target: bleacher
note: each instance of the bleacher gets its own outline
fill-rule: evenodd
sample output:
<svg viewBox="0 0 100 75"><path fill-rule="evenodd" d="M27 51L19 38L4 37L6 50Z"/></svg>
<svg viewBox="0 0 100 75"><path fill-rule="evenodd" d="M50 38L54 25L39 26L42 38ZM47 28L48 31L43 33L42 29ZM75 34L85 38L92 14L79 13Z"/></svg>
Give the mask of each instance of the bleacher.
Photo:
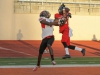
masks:
<svg viewBox="0 0 100 75"><path fill-rule="evenodd" d="M72 14L75 15L96 15L100 16L100 0L14 0L14 13L17 13L15 14L19 13L28 14L26 13L31 14L38 13L42 10L47 10L51 12L52 13L56 13L58 11L58 7L63 3L65 3L66 6L70 8Z"/></svg>

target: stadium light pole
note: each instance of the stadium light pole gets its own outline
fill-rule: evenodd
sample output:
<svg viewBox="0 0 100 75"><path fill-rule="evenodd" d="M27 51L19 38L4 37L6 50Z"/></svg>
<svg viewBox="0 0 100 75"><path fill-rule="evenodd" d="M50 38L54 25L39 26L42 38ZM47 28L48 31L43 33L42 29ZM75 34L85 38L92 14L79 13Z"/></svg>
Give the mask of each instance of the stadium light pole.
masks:
<svg viewBox="0 0 100 75"><path fill-rule="evenodd" d="M43 4L43 0L42 1L42 6Z"/></svg>
<svg viewBox="0 0 100 75"><path fill-rule="evenodd" d="M89 16L90 14L90 10L91 4L91 0L89 0Z"/></svg>
<svg viewBox="0 0 100 75"><path fill-rule="evenodd" d="M30 1L30 14L32 9L31 8L31 0Z"/></svg>

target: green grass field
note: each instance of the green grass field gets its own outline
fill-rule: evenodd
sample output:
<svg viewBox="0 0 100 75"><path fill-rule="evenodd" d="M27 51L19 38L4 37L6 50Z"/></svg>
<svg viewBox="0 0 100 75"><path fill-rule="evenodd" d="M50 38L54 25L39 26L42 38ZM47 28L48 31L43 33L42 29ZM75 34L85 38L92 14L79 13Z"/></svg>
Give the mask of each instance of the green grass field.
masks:
<svg viewBox="0 0 100 75"><path fill-rule="evenodd" d="M58 65L67 64L100 64L100 57L83 57L85 58L78 57L75 57L71 58L64 59L60 58L55 58L55 60ZM0 58L0 66L13 65L36 65L37 61L37 58ZM42 58L41 65L53 65L51 63L51 59L49 58Z"/></svg>

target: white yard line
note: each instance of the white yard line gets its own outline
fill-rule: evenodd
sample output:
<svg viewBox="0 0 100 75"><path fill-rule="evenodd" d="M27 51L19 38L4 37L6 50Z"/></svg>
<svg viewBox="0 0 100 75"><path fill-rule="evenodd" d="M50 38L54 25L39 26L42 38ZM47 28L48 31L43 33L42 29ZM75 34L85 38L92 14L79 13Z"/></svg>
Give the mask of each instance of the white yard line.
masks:
<svg viewBox="0 0 100 75"><path fill-rule="evenodd" d="M68 65L65 64L63 65L41 65L41 68L52 68L56 67L54 68L61 67L100 67L100 64L83 64L79 65L75 64L70 65L66 64ZM15 66L0 66L0 68L33 68L37 65L17 65Z"/></svg>
<svg viewBox="0 0 100 75"><path fill-rule="evenodd" d="M23 54L30 56L32 56L32 55L27 53L14 50L2 47L0 47L0 49L7 50L5 51L10 51Z"/></svg>

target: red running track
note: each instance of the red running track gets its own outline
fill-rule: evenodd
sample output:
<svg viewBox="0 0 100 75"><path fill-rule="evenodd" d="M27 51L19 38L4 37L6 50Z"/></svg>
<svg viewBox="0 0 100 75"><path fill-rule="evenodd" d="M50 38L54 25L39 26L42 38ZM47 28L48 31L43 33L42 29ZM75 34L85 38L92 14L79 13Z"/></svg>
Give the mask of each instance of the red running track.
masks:
<svg viewBox="0 0 100 75"><path fill-rule="evenodd" d="M0 40L0 57L37 57L38 53L39 46L41 42L41 40L26 40L22 41L10 40ZM79 47L87 49L86 50L86 57L99 57L100 55L100 41L81 41L83 40L79 41L78 40L76 41L71 41L71 44ZM65 51L60 41L55 41L53 45L52 46L53 50L54 48L54 53L55 57L63 57L61 56L65 55ZM81 52L73 50L70 49L69 52L70 50L70 55L74 57L82 57L82 56ZM44 53L43 56L44 57L48 57L51 56L47 53L48 54Z"/></svg>
<svg viewBox="0 0 100 75"><path fill-rule="evenodd" d="M0 75L100 75L100 67L58 67L56 68L41 68L34 72L33 71L32 69L34 68L0 68Z"/></svg>

